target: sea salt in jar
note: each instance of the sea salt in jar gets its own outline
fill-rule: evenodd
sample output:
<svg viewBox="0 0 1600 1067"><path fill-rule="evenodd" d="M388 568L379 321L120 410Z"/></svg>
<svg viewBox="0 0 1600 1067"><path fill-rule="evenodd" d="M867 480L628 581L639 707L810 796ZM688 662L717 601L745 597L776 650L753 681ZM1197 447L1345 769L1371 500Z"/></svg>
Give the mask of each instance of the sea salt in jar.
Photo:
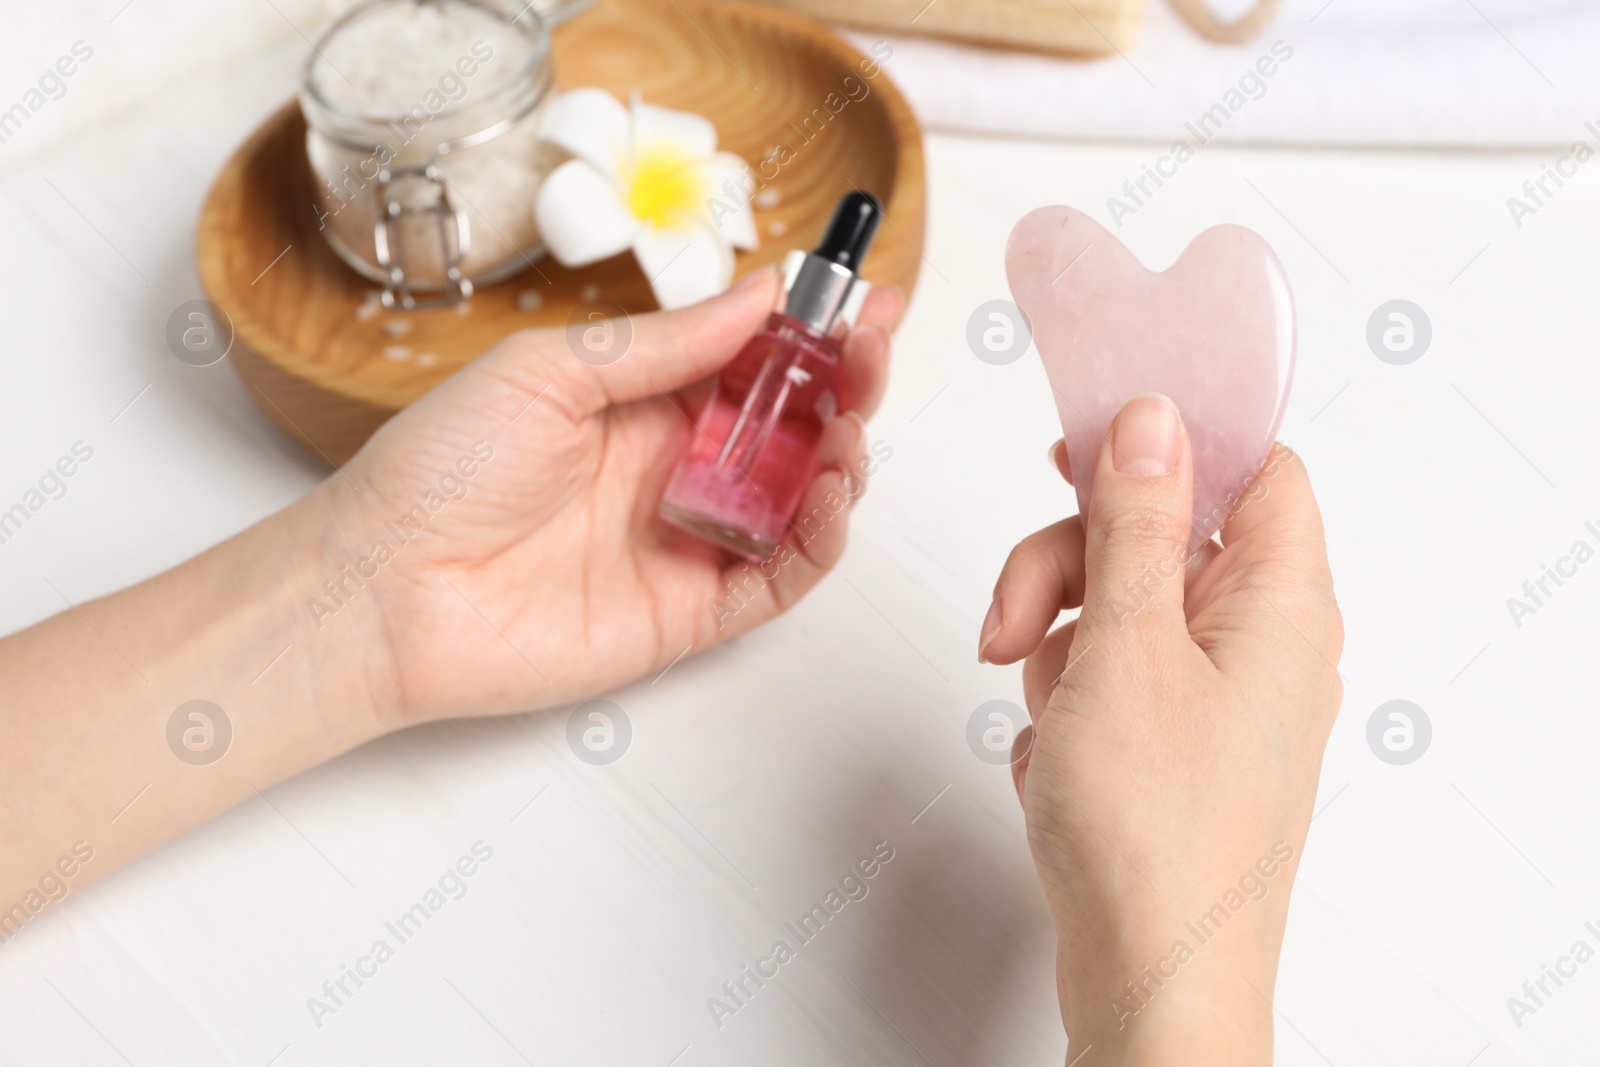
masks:
<svg viewBox="0 0 1600 1067"><path fill-rule="evenodd" d="M539 143L538 128L552 81L548 34L538 16L529 10L516 17L487 0L367 0L333 24L313 49L300 90L320 228L335 251L358 272L382 285L385 306L409 308L455 304L471 295L474 285L495 282L531 265L543 252L532 209L538 188L558 160L557 151Z"/></svg>

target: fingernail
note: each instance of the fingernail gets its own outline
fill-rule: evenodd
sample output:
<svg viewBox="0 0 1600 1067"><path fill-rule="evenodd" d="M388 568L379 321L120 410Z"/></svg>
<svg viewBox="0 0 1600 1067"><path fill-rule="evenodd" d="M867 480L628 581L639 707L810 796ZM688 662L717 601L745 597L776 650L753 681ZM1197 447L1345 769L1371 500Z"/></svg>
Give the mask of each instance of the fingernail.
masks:
<svg viewBox="0 0 1600 1067"><path fill-rule="evenodd" d="M866 440L866 424L858 413L852 411L841 414L839 418L852 421L856 428L855 461L848 467L839 469L844 485L845 494L849 503L853 506L865 493L867 489L866 471L869 465L863 458L863 447Z"/></svg>
<svg viewBox="0 0 1600 1067"><path fill-rule="evenodd" d="M1064 439L1059 439L1048 447L1047 454L1047 459L1052 470L1058 473L1063 473L1063 465L1060 461L1060 453L1064 445Z"/></svg>
<svg viewBox="0 0 1600 1067"><path fill-rule="evenodd" d="M895 296L896 300L896 318L898 318L899 313L903 312L907 303L905 290L900 285L891 285L884 288Z"/></svg>
<svg viewBox="0 0 1600 1067"><path fill-rule="evenodd" d="M867 325L855 327L855 331L873 334L877 339L877 344L887 351L892 349L893 336L888 327L881 323L871 323Z"/></svg>
<svg viewBox="0 0 1600 1067"><path fill-rule="evenodd" d="M729 293L741 293L765 283L766 279L777 269L770 265L751 272L742 277L729 289Z"/></svg>
<svg viewBox="0 0 1600 1067"><path fill-rule="evenodd" d="M1001 628L1002 612L1000 595L996 593L983 623L980 635L979 664L987 663L985 656L986 650Z"/></svg>
<svg viewBox="0 0 1600 1067"><path fill-rule="evenodd" d="M1180 443L1178 412L1171 400L1161 394L1145 394L1130 399L1115 419L1112 436L1113 461L1116 471L1149 476L1164 476L1170 474L1176 466Z"/></svg>

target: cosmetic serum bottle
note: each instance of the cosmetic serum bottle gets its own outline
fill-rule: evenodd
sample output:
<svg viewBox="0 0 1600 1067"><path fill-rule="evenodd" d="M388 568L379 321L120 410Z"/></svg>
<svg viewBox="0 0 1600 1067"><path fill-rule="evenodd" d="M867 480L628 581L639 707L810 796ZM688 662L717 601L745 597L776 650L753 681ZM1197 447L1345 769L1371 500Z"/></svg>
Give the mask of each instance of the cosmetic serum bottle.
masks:
<svg viewBox="0 0 1600 1067"><path fill-rule="evenodd" d="M842 340L869 288L857 272L881 221L882 207L872 195L855 191L842 199L816 251L791 251L785 263L784 305L721 373L697 421L689 451L673 472L659 511L667 522L746 558L768 560L780 545L805 491L818 472L818 448L823 428L838 410Z"/></svg>

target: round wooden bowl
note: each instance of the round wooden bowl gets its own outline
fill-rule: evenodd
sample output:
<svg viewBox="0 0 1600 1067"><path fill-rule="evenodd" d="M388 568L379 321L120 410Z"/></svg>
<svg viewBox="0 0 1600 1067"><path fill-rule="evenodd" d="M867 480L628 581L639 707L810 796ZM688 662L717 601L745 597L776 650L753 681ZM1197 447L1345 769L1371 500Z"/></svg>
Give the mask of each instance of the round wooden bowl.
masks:
<svg viewBox="0 0 1600 1067"><path fill-rule="evenodd" d="M227 163L207 197L196 234L198 273L205 294L233 323L232 363L266 413L285 431L332 464L345 462L385 420L508 334L526 327L565 326L576 308L599 299L634 313L656 308L647 282L630 253L573 271L546 257L534 269L477 292L467 309L373 312L374 285L341 262L318 231L302 114L292 101L261 126ZM873 193L885 203L885 221L862 272L871 282L912 290L920 264L926 206L920 128L889 76L821 25L772 8L687 0L601 0L593 9L553 31L554 65L559 87L601 86L624 100L637 89L648 102L704 114L716 124L720 145L756 165L781 143L793 152L772 181L779 200L757 199L755 213L761 248L737 255L737 275L780 260L789 249L815 244L838 198L855 187ZM850 100L827 121L801 125L817 108L829 112Z"/></svg>

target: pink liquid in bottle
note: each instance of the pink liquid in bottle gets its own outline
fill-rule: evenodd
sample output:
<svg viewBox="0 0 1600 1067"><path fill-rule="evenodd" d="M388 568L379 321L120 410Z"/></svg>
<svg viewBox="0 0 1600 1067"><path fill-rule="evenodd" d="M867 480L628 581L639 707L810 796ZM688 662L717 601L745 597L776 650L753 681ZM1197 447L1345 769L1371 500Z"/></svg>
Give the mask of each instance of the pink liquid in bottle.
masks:
<svg viewBox="0 0 1600 1067"><path fill-rule="evenodd" d="M769 559L785 539L805 491L818 472L818 449L823 428L837 411L842 330L833 329L849 301L863 289L856 271L881 219L881 205L868 194L856 192L843 197L820 245L813 253L791 253L784 306L721 373L712 396L698 418L688 452L674 471L659 509L663 520L748 559Z"/></svg>
<svg viewBox="0 0 1600 1067"><path fill-rule="evenodd" d="M838 340L780 312L772 315L765 329L753 338L721 375L713 394L698 418L688 453L675 470L663 500L660 514L670 523L752 559L767 559L779 547L805 491L818 471L817 451L823 427L837 410L839 353Z"/></svg>

